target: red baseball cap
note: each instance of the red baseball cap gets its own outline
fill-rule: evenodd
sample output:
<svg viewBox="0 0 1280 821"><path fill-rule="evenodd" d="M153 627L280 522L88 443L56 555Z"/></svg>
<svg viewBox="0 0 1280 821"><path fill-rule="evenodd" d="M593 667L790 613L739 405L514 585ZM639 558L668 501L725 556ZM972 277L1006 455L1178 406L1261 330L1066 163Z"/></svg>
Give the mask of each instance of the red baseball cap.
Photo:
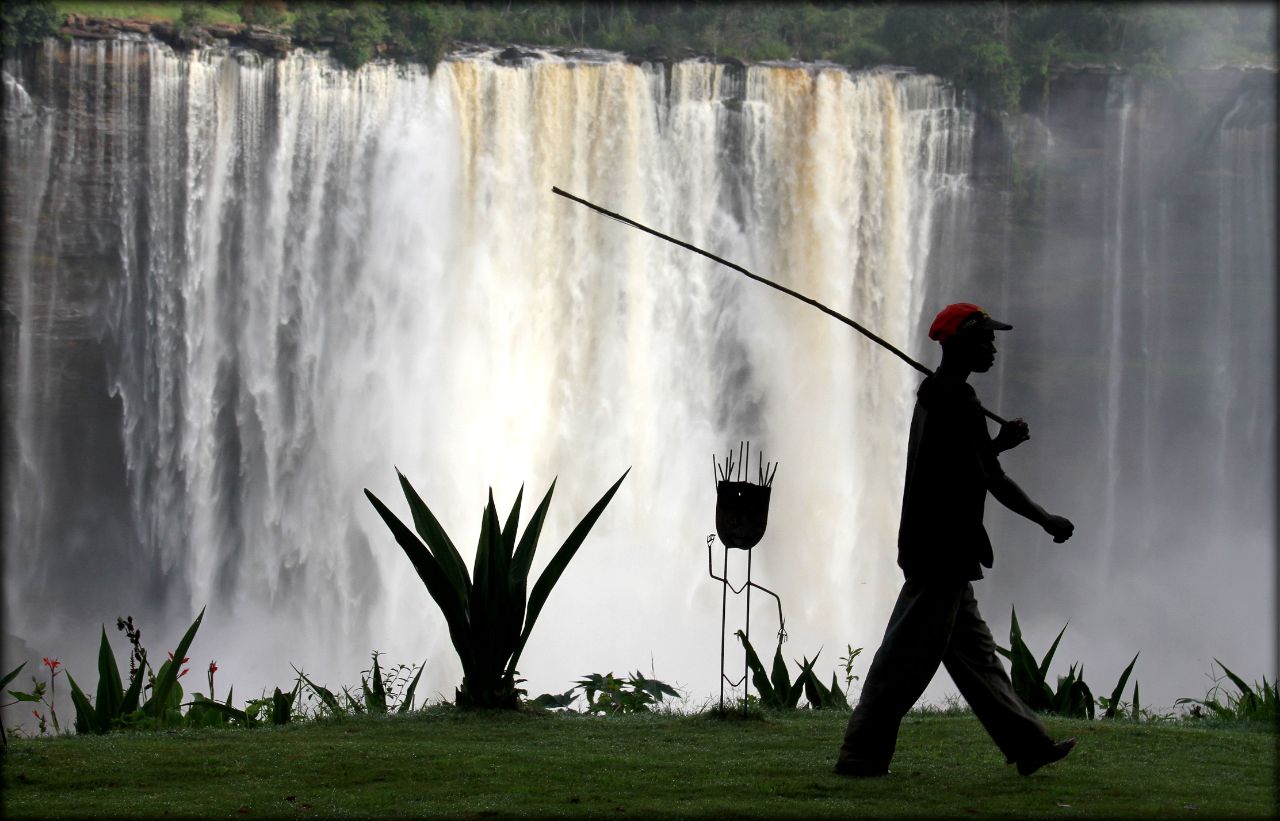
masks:
<svg viewBox="0 0 1280 821"><path fill-rule="evenodd" d="M990 330L1011 330L1012 326L994 319L980 306L970 303L957 303L948 305L937 314L929 329L929 338L944 343L962 331L973 329Z"/></svg>

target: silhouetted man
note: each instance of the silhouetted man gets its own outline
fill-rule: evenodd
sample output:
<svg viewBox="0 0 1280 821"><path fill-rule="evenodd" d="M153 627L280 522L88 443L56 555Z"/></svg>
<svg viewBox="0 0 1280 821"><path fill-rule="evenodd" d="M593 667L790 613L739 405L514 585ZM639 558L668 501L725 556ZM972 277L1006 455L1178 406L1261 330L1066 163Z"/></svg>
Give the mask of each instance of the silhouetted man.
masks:
<svg viewBox="0 0 1280 821"><path fill-rule="evenodd" d="M887 775L901 720L921 695L942 663L971 708L1006 757L1023 776L1065 756L1075 744L1074 738L1055 744L1040 720L1014 693L1011 682L997 658L993 636L978 610L971 582L984 577L981 568L993 566L992 547L982 521L987 492L1011 510L1042 526L1059 544L1072 536L1073 526L1067 519L1047 513L1004 474L996 455L1030 438L1023 420L1010 420L992 440L973 388L966 383L970 373L987 373L995 359L994 331L1012 329L973 304L961 303L946 306L932 322L928 336L942 344L941 366L919 388L909 436L898 558L906 579L848 725L835 768L838 773L855 776Z"/></svg>

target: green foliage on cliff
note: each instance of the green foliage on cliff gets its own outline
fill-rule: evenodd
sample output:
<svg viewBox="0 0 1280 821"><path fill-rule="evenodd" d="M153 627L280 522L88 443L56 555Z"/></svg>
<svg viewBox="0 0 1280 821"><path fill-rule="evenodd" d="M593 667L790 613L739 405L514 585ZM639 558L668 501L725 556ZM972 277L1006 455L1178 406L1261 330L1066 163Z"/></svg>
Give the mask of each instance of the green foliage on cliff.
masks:
<svg viewBox="0 0 1280 821"><path fill-rule="evenodd" d="M1147 74L1166 75L1178 67L1228 62L1275 64L1275 11L1267 4L1221 4L1066 2L883 3L789 2L643 2L632 0L608 2L372 2L316 3L295 1L294 38L299 44L332 45L347 65L358 65L380 45L389 56L435 63L455 41L614 49L649 59L676 59L696 55L753 61L775 59L828 60L858 69L886 63L911 65L947 78L974 94L979 104L995 111L1013 110L1042 90L1052 70L1066 63L1106 64ZM343 16L383 17L390 33L379 40L372 22L363 29L334 21Z"/></svg>
<svg viewBox="0 0 1280 821"><path fill-rule="evenodd" d="M598 48L621 51L645 59L679 59L698 55L754 61L776 59L826 60L858 69L887 63L913 66L949 79L973 95L978 106L995 111L1013 110L1042 94L1052 73L1065 64L1101 64L1148 75L1165 76L1182 67L1228 63L1276 65L1276 10L1272 4L1058 2L991 0L984 2L714 2L710 0L586 0L431 2L388 0L222 0L208 5L220 15L238 13L245 22L289 28L296 45L328 49L343 63L354 68L377 56L434 64L457 42ZM113 17L103 9L126 5L147 6L149 16L177 19L180 3L113 3L57 1L58 11ZM5 2L5 44L11 33L10 17L51 4Z"/></svg>
<svg viewBox="0 0 1280 821"><path fill-rule="evenodd" d="M368 0L327 0L294 4L296 14L293 23L293 35L298 42L328 46L335 59L353 69L374 58L378 46L389 40L391 30L388 24L388 9L386 5Z"/></svg>
<svg viewBox="0 0 1280 821"><path fill-rule="evenodd" d="M62 18L50 0L25 0L21 2L5 1L0 7L0 39L5 50L26 44L39 43L45 38L56 34Z"/></svg>

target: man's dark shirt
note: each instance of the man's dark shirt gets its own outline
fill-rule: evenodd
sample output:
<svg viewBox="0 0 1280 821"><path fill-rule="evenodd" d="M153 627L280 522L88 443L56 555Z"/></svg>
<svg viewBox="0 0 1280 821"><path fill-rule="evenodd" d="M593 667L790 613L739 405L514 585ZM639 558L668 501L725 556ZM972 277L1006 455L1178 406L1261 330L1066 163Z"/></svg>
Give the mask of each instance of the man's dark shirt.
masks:
<svg viewBox="0 0 1280 821"><path fill-rule="evenodd" d="M920 386L911 424L898 548L898 562L906 576L939 576L975 580L983 577L980 565L990 568L993 562L992 546L983 524L984 503L989 483L1003 474L974 389L966 383L942 380L929 375Z"/></svg>

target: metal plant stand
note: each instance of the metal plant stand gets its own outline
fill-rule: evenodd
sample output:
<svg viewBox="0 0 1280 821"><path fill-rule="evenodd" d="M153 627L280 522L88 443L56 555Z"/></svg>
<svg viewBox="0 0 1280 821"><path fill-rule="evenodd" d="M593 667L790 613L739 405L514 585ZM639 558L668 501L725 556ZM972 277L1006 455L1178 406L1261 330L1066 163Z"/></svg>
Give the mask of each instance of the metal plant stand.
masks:
<svg viewBox="0 0 1280 821"><path fill-rule="evenodd" d="M765 463L761 452L757 465L757 482L750 481L749 466L750 442L742 442L735 462L732 450L723 462L714 457L717 490L716 533L707 536L708 568L711 578L722 582L722 610L720 664L721 673L719 711L724 713L724 684L744 687L743 710L746 715L749 666L744 658L744 675L735 682L725 674L725 633L727 617L727 595L730 590L736 595L746 591L745 638L749 643L751 588L755 588L774 597L778 605L779 623L778 637L780 642L787 639L780 598L777 593L751 581L752 549L762 538L766 529L772 480L777 468L777 463ZM747 581L736 589L727 579L727 567L730 548L745 550L747 554ZM722 575L715 575L711 550L717 534L724 547Z"/></svg>

